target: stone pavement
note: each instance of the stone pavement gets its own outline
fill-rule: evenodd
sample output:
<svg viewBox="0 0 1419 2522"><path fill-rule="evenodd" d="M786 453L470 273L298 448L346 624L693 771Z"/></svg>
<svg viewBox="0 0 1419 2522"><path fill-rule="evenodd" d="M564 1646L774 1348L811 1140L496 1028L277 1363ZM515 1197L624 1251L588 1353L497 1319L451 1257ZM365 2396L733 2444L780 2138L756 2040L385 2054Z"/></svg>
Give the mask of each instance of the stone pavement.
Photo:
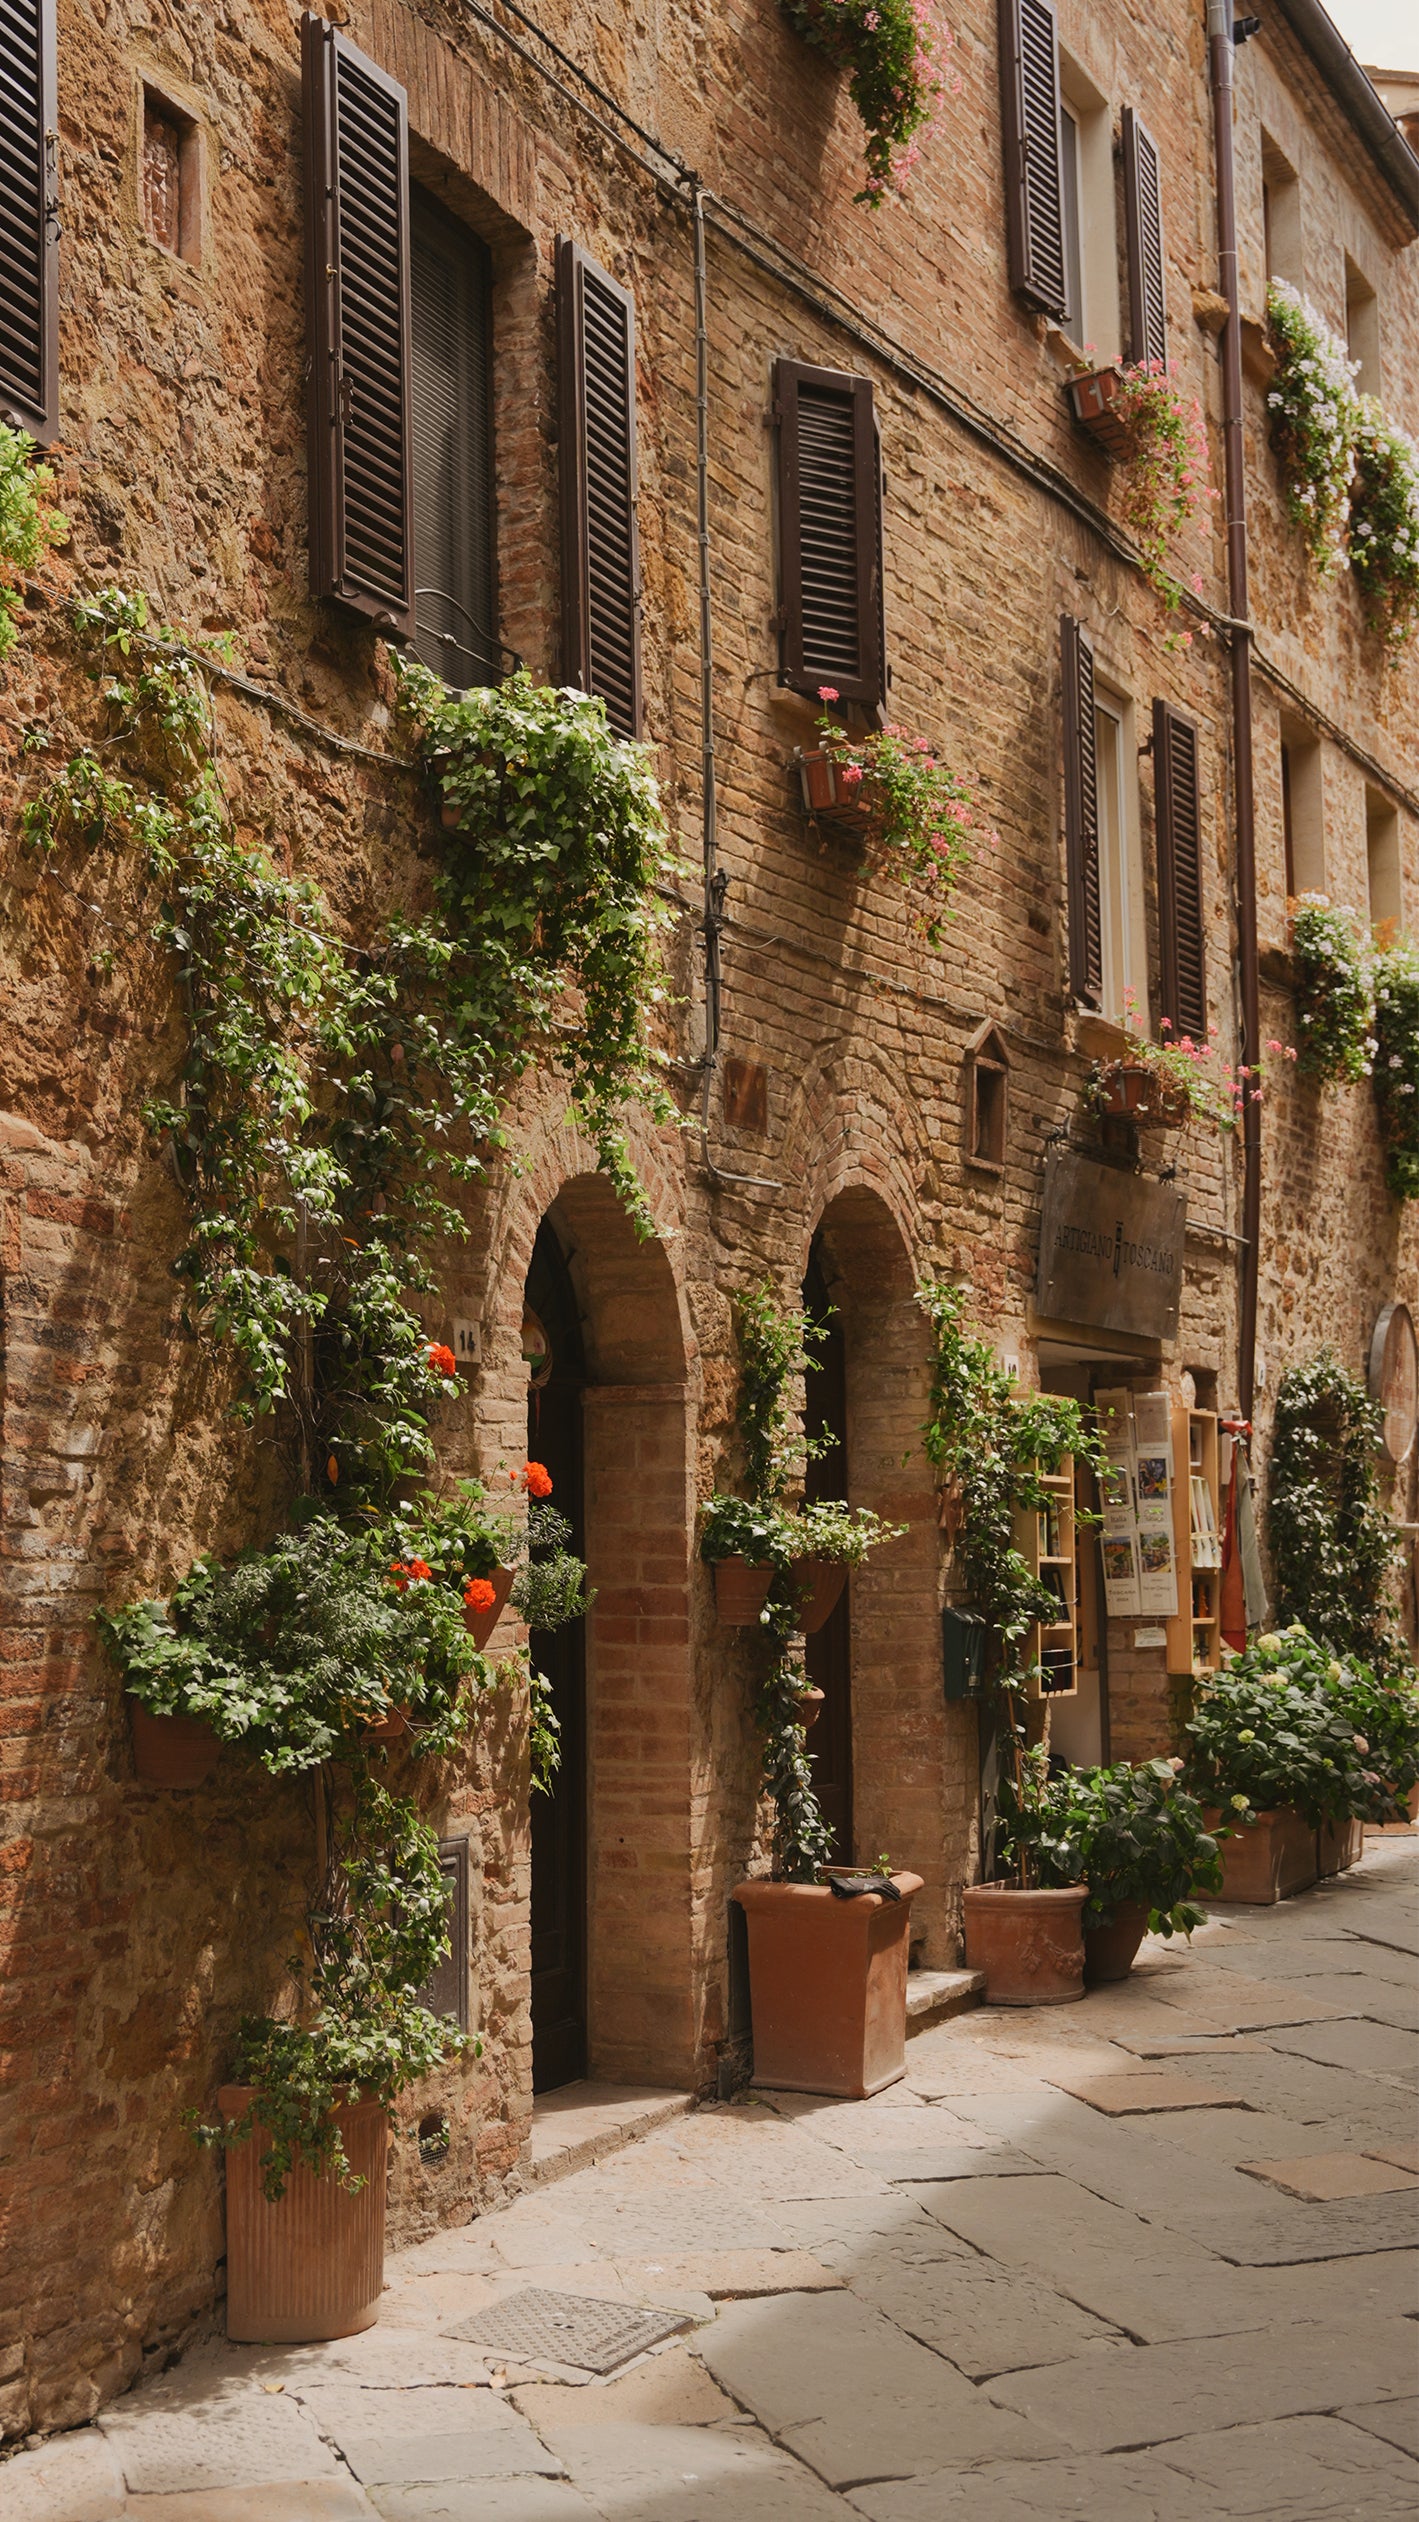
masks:
<svg viewBox="0 0 1419 2522"><path fill-rule="evenodd" d="M1382 1837L1353 1875L1272 1910L1221 1909L1189 1950L1150 1942L1131 1981L1063 2009L966 2013L915 2037L906 2082L865 2104L765 2095L667 2120L639 2142L391 2260L382 2323L360 2338L312 2349L204 2348L113 2405L96 2423L0 2468L0 2516L15 2522L703 2522L1015 2522L1080 2515L1090 2522L1372 2522L1419 2513L1416 2103L1419 1840ZM465 2332L496 2336L489 2310L530 2288L667 2311L682 2331L607 2381L555 2364L522 2365Z"/></svg>

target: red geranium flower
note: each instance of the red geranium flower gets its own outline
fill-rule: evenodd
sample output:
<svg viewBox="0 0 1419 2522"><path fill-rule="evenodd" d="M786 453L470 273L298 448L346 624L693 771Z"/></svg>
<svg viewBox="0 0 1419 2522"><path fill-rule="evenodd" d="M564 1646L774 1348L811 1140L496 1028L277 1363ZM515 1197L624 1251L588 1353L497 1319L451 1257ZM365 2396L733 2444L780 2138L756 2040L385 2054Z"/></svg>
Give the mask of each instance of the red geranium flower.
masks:
<svg viewBox="0 0 1419 2522"><path fill-rule="evenodd" d="M403 1593L411 1581L429 1581L433 1575L430 1564L416 1556L405 1562L391 1563L390 1572L395 1584L395 1589Z"/></svg>
<svg viewBox="0 0 1419 2522"><path fill-rule="evenodd" d="M522 1478L524 1487L531 1498L544 1499L552 1494L554 1484L545 1466L535 1461L528 1461L523 1467Z"/></svg>
<svg viewBox="0 0 1419 2522"><path fill-rule="evenodd" d="M457 1362L452 1350L446 1344L436 1343L428 1346L427 1355L428 1363L432 1370L447 1378L455 1378L457 1371Z"/></svg>
<svg viewBox="0 0 1419 2522"><path fill-rule="evenodd" d="M485 1613L493 1608L496 1602L496 1589L488 1578L473 1577L464 1588L463 1599L466 1608L473 1613Z"/></svg>

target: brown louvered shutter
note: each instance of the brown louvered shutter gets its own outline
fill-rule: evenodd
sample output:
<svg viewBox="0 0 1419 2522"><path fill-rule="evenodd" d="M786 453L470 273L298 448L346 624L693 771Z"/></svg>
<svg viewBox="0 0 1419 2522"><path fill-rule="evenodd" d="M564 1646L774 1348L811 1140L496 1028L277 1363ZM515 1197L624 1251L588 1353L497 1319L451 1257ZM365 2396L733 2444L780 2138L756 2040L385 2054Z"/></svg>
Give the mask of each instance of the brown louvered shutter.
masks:
<svg viewBox="0 0 1419 2522"><path fill-rule="evenodd" d="M1102 950L1093 646L1079 623L1066 615L1061 622L1061 640L1065 781L1069 978L1071 993L1081 1002L1097 1006L1102 992Z"/></svg>
<svg viewBox="0 0 1419 2522"><path fill-rule="evenodd" d="M413 629L409 204L406 92L326 21L307 13L302 22L307 210L311 586L314 595L334 598L401 639Z"/></svg>
<svg viewBox="0 0 1419 2522"><path fill-rule="evenodd" d="M557 244L557 302L560 423L559 462L562 536L563 670L568 680L604 702L609 723L623 737L641 733L640 586L637 511L635 322L633 299L572 240L560 237Z"/></svg>
<svg viewBox="0 0 1419 2522"><path fill-rule="evenodd" d="M1000 69L1010 284L1036 306L1063 322L1071 316L1066 265L1057 22L1049 0L999 0Z"/></svg>
<svg viewBox="0 0 1419 2522"><path fill-rule="evenodd" d="M56 75L54 0L0 0L0 416L48 446L58 435L58 201L55 85Z"/></svg>
<svg viewBox="0 0 1419 2522"><path fill-rule="evenodd" d="M884 693L881 469L871 381L848 374L779 359L774 376L780 577L781 677L790 687L812 695L825 686L871 710L879 705Z"/></svg>
<svg viewBox="0 0 1419 2522"><path fill-rule="evenodd" d="M1170 1019L1174 1037L1206 1041L1207 1031L1202 850L1197 728L1161 700L1155 700L1153 714L1153 755L1155 776L1162 1013Z"/></svg>
<svg viewBox="0 0 1419 2522"><path fill-rule="evenodd" d="M1122 120L1131 360L1167 365L1166 297L1159 155L1155 141L1132 106L1124 107Z"/></svg>

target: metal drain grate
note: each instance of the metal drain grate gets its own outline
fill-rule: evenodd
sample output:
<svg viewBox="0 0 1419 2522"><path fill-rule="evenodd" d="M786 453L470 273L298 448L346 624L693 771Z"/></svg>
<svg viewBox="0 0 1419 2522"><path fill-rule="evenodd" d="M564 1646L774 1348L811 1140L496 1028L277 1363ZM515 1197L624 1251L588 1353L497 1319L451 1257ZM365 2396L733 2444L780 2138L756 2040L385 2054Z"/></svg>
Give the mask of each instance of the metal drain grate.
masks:
<svg viewBox="0 0 1419 2522"><path fill-rule="evenodd" d="M517 2363L558 2362L605 2376L640 2353L692 2325L686 2314L528 2287L492 2306L446 2334L495 2350Z"/></svg>

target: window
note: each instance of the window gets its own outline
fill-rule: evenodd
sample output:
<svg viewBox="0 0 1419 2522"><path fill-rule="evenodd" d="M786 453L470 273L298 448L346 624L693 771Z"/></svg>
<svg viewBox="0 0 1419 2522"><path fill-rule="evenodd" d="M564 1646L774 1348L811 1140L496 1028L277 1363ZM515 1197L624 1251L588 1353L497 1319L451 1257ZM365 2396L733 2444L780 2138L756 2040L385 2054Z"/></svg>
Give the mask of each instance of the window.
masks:
<svg viewBox="0 0 1419 2522"><path fill-rule="evenodd" d="M1264 244L1267 280L1281 279L1299 288L1302 282L1300 190L1296 174L1275 142L1263 130L1262 151Z"/></svg>
<svg viewBox="0 0 1419 2522"><path fill-rule="evenodd" d="M1377 395L1381 392L1378 300L1375 291L1347 255L1345 262L1346 286L1346 337L1350 360L1360 363L1354 383L1358 392Z"/></svg>
<svg viewBox="0 0 1419 2522"><path fill-rule="evenodd" d="M1366 788L1366 831L1369 917L1377 942L1386 947L1396 942L1403 925L1403 906L1399 811L1382 792Z"/></svg>
<svg viewBox="0 0 1419 2522"><path fill-rule="evenodd" d="M497 679L494 512L490 388L490 257L484 244L417 187L411 197L412 403L416 652L448 685L461 689Z"/></svg>
<svg viewBox="0 0 1419 2522"><path fill-rule="evenodd" d="M8 0L0 15L0 238L0 418L50 445L58 432L58 200L55 125L55 37L53 0Z"/></svg>
<svg viewBox="0 0 1419 2522"><path fill-rule="evenodd" d="M143 119L140 176L140 211L143 226L153 241L175 255L195 264L200 259L200 165L198 129L192 118L147 87L142 94Z"/></svg>
<svg viewBox="0 0 1419 2522"><path fill-rule="evenodd" d="M1061 157L1063 178L1063 224L1069 336L1100 367L1115 363L1120 352L1114 167L1110 105L1071 59L1059 56Z"/></svg>
<svg viewBox="0 0 1419 2522"><path fill-rule="evenodd" d="M998 1173L1005 1169L1008 1141L1009 1056L1001 1032L989 1020L980 1027L967 1046L965 1066L965 1150L967 1162L980 1169Z"/></svg>
<svg viewBox="0 0 1419 2522"><path fill-rule="evenodd" d="M558 238L557 249L559 457L562 539L562 667L567 680L604 701L610 725L622 736L641 734L640 597L637 498L635 326L633 300L621 286L569 238Z"/></svg>
<svg viewBox="0 0 1419 2522"><path fill-rule="evenodd" d="M780 359L774 371L774 416L777 433L777 486L782 682L809 695L829 685L842 699L872 712L884 697L881 467L871 381Z"/></svg>
<svg viewBox="0 0 1419 2522"><path fill-rule="evenodd" d="M1286 888L1289 899L1302 893L1327 891L1321 746L1301 723L1282 719L1280 757Z"/></svg>
<svg viewBox="0 0 1419 2522"><path fill-rule="evenodd" d="M1147 949L1132 703L1095 683L1095 725L1101 949L1101 1012L1119 1021L1131 1005L1148 1027Z"/></svg>

